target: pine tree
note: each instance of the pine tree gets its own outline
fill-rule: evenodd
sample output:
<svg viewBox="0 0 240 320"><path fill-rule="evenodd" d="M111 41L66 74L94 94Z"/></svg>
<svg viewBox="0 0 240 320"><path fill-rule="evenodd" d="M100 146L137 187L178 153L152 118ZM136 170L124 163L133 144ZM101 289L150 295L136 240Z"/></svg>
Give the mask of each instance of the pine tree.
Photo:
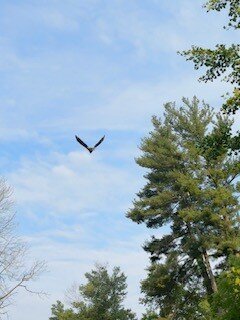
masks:
<svg viewBox="0 0 240 320"><path fill-rule="evenodd" d="M239 205L237 197L240 187L236 180L240 170L239 156L230 153L227 139L231 139L231 130L232 122L219 114L215 115L210 107L204 103L201 108L199 102L195 96L192 102L183 98L183 106L178 109L173 102L165 105L164 121L153 116L152 121L154 128L148 137L143 139L141 147L143 154L136 161L138 165L147 169L146 177L147 183L139 193L132 209L128 212L127 216L137 223L144 223L150 228L160 228L167 225L170 233L159 238L154 237L143 246L151 255L152 264L147 280L143 282L142 289L147 295L147 301L156 302L161 306L163 316L174 314L182 308L181 314L185 313L187 305L196 311L196 320L200 312L196 305L203 303L206 296L209 300L213 293L217 292L216 277L210 261L221 258L221 267L227 264L228 256L237 254L239 247ZM162 263L158 263L164 256L168 258ZM177 319L185 319L178 315Z"/></svg>
<svg viewBox="0 0 240 320"><path fill-rule="evenodd" d="M135 320L135 314L129 309L125 309L122 304L126 295L126 290L127 286L126 281L126 277L123 272L121 272L119 267L114 267L111 276L109 273L106 266L100 265L97 264L94 269L86 273L85 276L88 282L79 286L78 298L71 301L72 309L64 309L64 305L60 302L57 302L57 305L53 305L52 312L55 317L49 318L52 320L63 320L67 319L72 320Z"/></svg>

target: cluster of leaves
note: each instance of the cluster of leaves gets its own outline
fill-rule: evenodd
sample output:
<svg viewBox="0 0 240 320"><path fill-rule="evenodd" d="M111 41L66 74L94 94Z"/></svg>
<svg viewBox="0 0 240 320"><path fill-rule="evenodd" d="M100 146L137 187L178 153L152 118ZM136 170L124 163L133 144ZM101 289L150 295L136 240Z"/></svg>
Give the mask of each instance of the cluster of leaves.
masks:
<svg viewBox="0 0 240 320"><path fill-rule="evenodd" d="M187 273L184 265L184 267L178 262L176 254L170 254L164 263L153 263L148 269L148 277L142 281L142 292L146 295L142 303L157 305L160 309L161 319L189 319L194 320L203 319L207 313L203 307L202 304L205 298L205 292L202 288L202 281L195 275L190 275L192 272L192 267Z"/></svg>
<svg viewBox="0 0 240 320"><path fill-rule="evenodd" d="M240 108L240 45L233 44L229 47L219 43L213 50L200 47L194 46L189 50L183 51L181 55L185 56L187 60L193 61L195 68L206 67L206 74L199 78L200 81L212 81L215 79L224 75L223 80L231 83L234 87L232 94L227 93L225 96L226 100L222 107L225 113L234 113ZM215 10L219 11L225 8L229 5L229 25L236 29L240 29L240 5L239 0L209 0L205 6L209 12L209 10Z"/></svg>
<svg viewBox="0 0 240 320"><path fill-rule="evenodd" d="M240 5L239 0L209 0L204 6L207 10L208 11L213 10L220 11L228 7L229 7L229 11L228 16L229 14L229 20L228 27L232 27L236 29L240 28Z"/></svg>
<svg viewBox="0 0 240 320"><path fill-rule="evenodd" d="M214 50L202 48L197 46L194 46L189 50L184 51L180 54L186 57L186 59L192 61L194 64L196 70L203 66L207 68L205 75L202 76L198 79L205 82L212 81L223 75L227 73L222 80L229 82L235 86L235 87L231 96L230 97L228 93L226 96L226 101L223 105L223 111L230 113L235 113L239 109L240 103L240 45L232 44L229 48L222 44L216 46Z"/></svg>
<svg viewBox="0 0 240 320"><path fill-rule="evenodd" d="M212 317L216 320L227 320L238 319L240 312L240 256L230 257L230 266L226 271L222 272L218 279L218 292L213 296L212 307Z"/></svg>
<svg viewBox="0 0 240 320"><path fill-rule="evenodd" d="M161 317L160 319L158 313L151 309L150 309L146 311L142 316L141 320L162 320Z"/></svg>
<svg viewBox="0 0 240 320"><path fill-rule="evenodd" d="M55 305L53 305L51 309L52 313L52 316L48 319L53 320L73 320L82 319L79 317L77 318L72 309L65 310L63 302L57 301Z"/></svg>
<svg viewBox="0 0 240 320"><path fill-rule="evenodd" d="M232 136L232 126L233 122L226 117L222 117L221 115L217 115L218 120L215 126L210 134L206 135L199 145L203 153L205 158L209 163L212 162L212 163L221 156L229 152L229 155L233 154L238 155L239 145L239 136ZM236 163L236 172L238 172L240 168L238 163Z"/></svg>
<svg viewBox="0 0 240 320"><path fill-rule="evenodd" d="M109 274L106 266L96 265L95 269L85 274L88 283L79 286L78 291L77 298L75 297L71 302L72 308L65 309L63 304L59 301L54 305L52 307L52 316L49 320L128 320L135 320L135 314L128 309L125 309L122 304L126 295L126 277L117 266L113 270L112 275Z"/></svg>

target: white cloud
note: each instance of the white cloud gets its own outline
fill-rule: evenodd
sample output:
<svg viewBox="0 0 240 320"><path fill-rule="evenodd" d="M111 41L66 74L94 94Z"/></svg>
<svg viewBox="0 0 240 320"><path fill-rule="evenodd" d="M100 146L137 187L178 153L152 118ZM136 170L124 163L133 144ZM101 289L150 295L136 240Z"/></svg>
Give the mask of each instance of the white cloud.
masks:
<svg viewBox="0 0 240 320"><path fill-rule="evenodd" d="M8 174L8 179L14 187L18 205L29 207L41 204L41 207L46 209L56 215L82 214L101 211L108 212L112 212L113 208L117 212L124 210L129 200L129 195L134 193L137 188L139 181L136 175L123 168L120 168L105 164L100 148L98 149L93 156L89 154L84 150L78 152L74 151L67 154L55 153L48 157L31 160L23 159L16 171ZM126 182L131 180L131 185Z"/></svg>

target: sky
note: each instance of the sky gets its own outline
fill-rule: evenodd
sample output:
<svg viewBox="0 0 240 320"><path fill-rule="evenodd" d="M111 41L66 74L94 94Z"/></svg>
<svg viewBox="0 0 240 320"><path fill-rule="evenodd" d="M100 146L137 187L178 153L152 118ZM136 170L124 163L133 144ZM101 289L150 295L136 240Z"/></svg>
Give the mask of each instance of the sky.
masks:
<svg viewBox="0 0 240 320"><path fill-rule="evenodd" d="M140 290L140 280L146 276L146 269L149 264L149 257L141 247L152 234L159 236L167 232L167 228L153 231L134 223L125 216L138 192L144 184L144 172L135 162L134 158L140 155L139 147L141 140L151 129L151 115L163 116L163 104L175 100L179 106L183 96L191 98L196 95L219 111L222 100L221 95L227 91L228 85L219 81L207 84L200 83L196 80L202 73L193 69L193 65L176 53L180 50L188 49L194 44L211 48L217 43L229 44L237 41L235 31L221 29L226 21L226 13L205 13L202 0L78 0L6 1L0 0L0 152L1 174L12 187L19 233L29 246L31 260L39 259L47 262L48 270L32 284L32 288L47 292L49 296L42 298L21 292L8 312L11 320L39 320L48 319L51 313L51 305L59 299L64 301L65 291L74 283L84 283L84 273L91 270L96 262L109 264L109 268L119 265L128 278L128 295L125 304L140 316L146 307L139 304ZM75 133L91 146L105 134L105 140L91 156L74 140Z"/></svg>

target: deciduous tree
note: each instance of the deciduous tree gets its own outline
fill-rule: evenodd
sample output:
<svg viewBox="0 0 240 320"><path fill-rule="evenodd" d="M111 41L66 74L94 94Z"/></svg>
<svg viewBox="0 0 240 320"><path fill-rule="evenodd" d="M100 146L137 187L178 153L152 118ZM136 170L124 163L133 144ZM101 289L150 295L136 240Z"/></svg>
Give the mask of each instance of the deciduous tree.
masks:
<svg viewBox="0 0 240 320"><path fill-rule="evenodd" d="M40 261L30 264L26 261L27 245L16 234L16 228L15 217L11 210L12 205L11 196L11 189L2 178L0 181L0 314L7 314L8 310L8 306L12 303L14 295L21 289L33 293L28 284L45 270L45 263ZM44 294L40 291L34 293L39 294Z"/></svg>
<svg viewBox="0 0 240 320"><path fill-rule="evenodd" d="M225 102L223 105L223 110L228 113L235 113L240 107L240 44L232 44L230 47L223 44L217 44L215 49L203 48L195 45L189 50L183 51L181 54L194 63L195 69L198 69L202 67L206 67L206 73L198 80L208 82L223 76L223 80L231 83L234 87L232 94L227 93ZM233 27L237 32L240 27L240 4L239 0L209 0L205 5L208 11L213 10L220 11L227 8L229 9L229 20L228 27Z"/></svg>
<svg viewBox="0 0 240 320"><path fill-rule="evenodd" d="M221 273L217 280L219 291L213 296L212 307L212 318L215 320L229 320L238 319L240 314L240 257L236 256L229 259L229 268Z"/></svg>

